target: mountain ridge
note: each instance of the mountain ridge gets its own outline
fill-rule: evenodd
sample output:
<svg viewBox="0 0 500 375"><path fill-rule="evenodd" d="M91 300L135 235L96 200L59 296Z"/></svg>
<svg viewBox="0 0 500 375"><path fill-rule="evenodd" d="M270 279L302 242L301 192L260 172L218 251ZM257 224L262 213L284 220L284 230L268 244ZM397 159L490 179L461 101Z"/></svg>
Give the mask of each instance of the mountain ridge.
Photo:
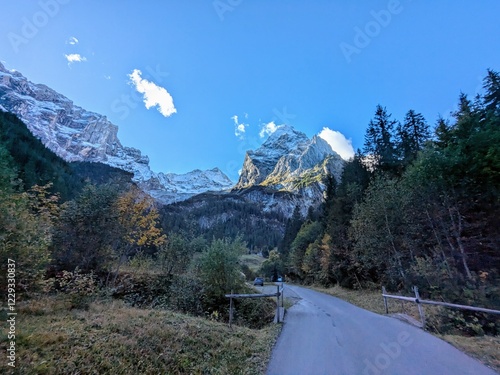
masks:
<svg viewBox="0 0 500 375"><path fill-rule="evenodd" d="M154 172L150 169L148 156L142 154L140 150L122 145L118 137L118 126L110 122L107 117L76 106L70 99L43 84L34 84L17 71L7 70L0 62L0 108L15 114L27 125L28 129L50 149L66 161L99 162L133 173L133 181L160 203L169 204L186 200L196 195L211 191L221 194L225 192L234 192L251 202L259 204L265 212L275 211L290 218L296 206L300 207L302 215L306 215L309 207L317 207L323 202L326 176L331 174L339 181L345 161L317 134L311 138L289 125L279 125L260 147L246 152L239 180L235 185L218 167L202 171L198 169L184 174Z"/></svg>
<svg viewBox="0 0 500 375"><path fill-rule="evenodd" d="M66 161L99 162L133 173L133 180L145 191L157 199L160 203L168 204L206 191L230 189L234 184L221 170L193 171L184 175L176 174L154 173L149 166L149 158L136 148L123 146L118 137L118 126L110 122L107 117L84 109L76 105L68 98L45 85L32 83L19 72L8 70L0 62L0 109L15 114L27 125L29 130L51 150ZM180 180L184 182L183 187L175 184ZM196 181L203 181L205 185L201 185ZM182 192L176 197L177 190Z"/></svg>

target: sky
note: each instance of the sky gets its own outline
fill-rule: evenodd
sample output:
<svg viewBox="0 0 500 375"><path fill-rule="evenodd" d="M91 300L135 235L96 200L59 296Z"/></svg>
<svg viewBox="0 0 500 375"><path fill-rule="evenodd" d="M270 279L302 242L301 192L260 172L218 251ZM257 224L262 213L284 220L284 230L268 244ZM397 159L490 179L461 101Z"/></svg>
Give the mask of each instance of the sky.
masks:
<svg viewBox="0 0 500 375"><path fill-rule="evenodd" d="M446 117L455 109L460 91L472 97L481 92L482 80L488 68L500 71L500 2L496 0L467 1L455 0L428 1L420 0L158 0L34 0L30 1L2 0L0 19L0 59L8 69L18 70L32 82L45 84L66 96L79 106L104 115L119 127L118 135L123 145L139 149L149 157L152 171L181 173L218 167L236 182L247 150L258 148L277 126L287 123L311 137L319 133L346 159L357 149L363 149L365 130L380 103L399 121L410 108L422 113L432 127L440 115Z"/></svg>

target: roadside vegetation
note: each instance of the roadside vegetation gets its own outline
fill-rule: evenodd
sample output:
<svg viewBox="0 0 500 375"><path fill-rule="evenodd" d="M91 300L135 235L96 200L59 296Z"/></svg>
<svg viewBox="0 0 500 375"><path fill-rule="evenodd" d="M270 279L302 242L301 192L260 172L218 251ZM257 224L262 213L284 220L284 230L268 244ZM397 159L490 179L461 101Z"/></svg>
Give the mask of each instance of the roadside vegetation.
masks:
<svg viewBox="0 0 500 375"><path fill-rule="evenodd" d="M73 165L60 160L37 140L14 115L0 113L0 261L5 265L15 263L15 310L0 309L0 318L5 322L10 311L17 312L15 337L8 339L6 329L0 333L0 348L5 354L11 341L15 342L15 369L2 364L2 373L43 374L158 373L181 374L259 374L265 371L272 346L279 332L279 326L272 325L275 303L268 299L236 301L232 330L227 326L229 305L226 292L247 293L251 291L246 279L249 268L242 267L241 256L248 253L247 245L239 237L206 239L202 237L174 231L161 225L160 213L154 201L130 181L130 175L98 165ZM7 296L7 272L0 274L0 291ZM13 134L22 139L18 144Z"/></svg>
<svg viewBox="0 0 500 375"><path fill-rule="evenodd" d="M106 373L137 374L264 374L270 351L280 328L276 325L269 325L262 329L252 329L241 326L228 327L227 323L179 313L164 309L135 308L116 300L96 300L83 309L71 309L71 303L63 298L50 296L21 303L18 310L19 334L17 338L17 359L16 374L102 374ZM1 337L3 347L5 337Z"/></svg>
<svg viewBox="0 0 500 375"><path fill-rule="evenodd" d="M404 293L417 285L421 298L500 310L500 226L498 222L500 209L500 73L489 70L484 80L484 93L472 99L461 93L457 108L450 119L439 118L433 130L422 114L410 109L402 121L395 120L384 106L377 106L374 117L369 123L365 135L365 147L346 163L340 182L331 177L326 182L326 198L322 207L302 218L297 210L287 223L283 240L264 263L262 271L268 272L276 270L294 282L326 286L339 285L347 289L380 289L384 285L389 292ZM495 316L465 311L450 313L442 309L433 324L445 334L454 334L457 330L468 336L500 335L500 321Z"/></svg>
<svg viewBox="0 0 500 375"><path fill-rule="evenodd" d="M483 82L484 93L471 99L460 93L456 111L449 118L438 118L433 129L421 114L410 109L401 121L395 120L385 106L378 105L365 133L365 146L346 164L340 182L331 177L326 182L325 202L318 211L310 211L306 218L300 216L298 208L287 223L283 240L263 264L260 272L268 277L277 272L294 282L323 287L328 292L371 311L384 314L381 286L395 294L411 295L411 287L418 286L421 298L500 310L500 224L500 73L489 70ZM427 329L498 369L500 321L496 315L424 306L427 316ZM390 312L418 317L416 305L390 301Z"/></svg>

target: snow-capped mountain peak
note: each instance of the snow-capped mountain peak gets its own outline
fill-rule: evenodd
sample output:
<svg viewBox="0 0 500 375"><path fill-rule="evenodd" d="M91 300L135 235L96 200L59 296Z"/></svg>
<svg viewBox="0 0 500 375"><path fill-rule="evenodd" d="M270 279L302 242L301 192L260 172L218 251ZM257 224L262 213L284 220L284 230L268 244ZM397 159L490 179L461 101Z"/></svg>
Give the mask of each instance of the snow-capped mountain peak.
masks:
<svg viewBox="0 0 500 375"><path fill-rule="evenodd" d="M317 135L310 139L303 133L288 125L282 125L256 150L247 152L240 178L236 186L237 190L257 185L271 186L282 190L295 191L298 184L305 174L310 175L312 170L316 169L315 175L331 173L338 179L342 170L344 163L338 154L332 150L329 144ZM315 181L320 181L319 176Z"/></svg>
<svg viewBox="0 0 500 375"><path fill-rule="evenodd" d="M27 126L32 133L40 139L48 148L67 161L76 161L99 162L134 173L134 179L145 191L158 198L160 202L167 204L206 191L218 191L230 188L234 184L217 168L203 172L198 170L182 175L155 173L149 168L149 158L137 149L123 146L117 136L118 126L112 123L104 116L84 109L76 105L69 99L43 84L34 84L17 71L8 70L0 62L0 109L17 115Z"/></svg>

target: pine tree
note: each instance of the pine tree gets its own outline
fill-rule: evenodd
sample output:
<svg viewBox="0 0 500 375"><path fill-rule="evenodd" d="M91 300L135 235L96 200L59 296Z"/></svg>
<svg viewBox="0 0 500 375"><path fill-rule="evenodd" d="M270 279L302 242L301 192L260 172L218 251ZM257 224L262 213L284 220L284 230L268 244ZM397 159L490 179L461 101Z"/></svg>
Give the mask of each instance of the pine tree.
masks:
<svg viewBox="0 0 500 375"><path fill-rule="evenodd" d="M380 105L377 105L374 119L370 121L365 136L365 145L364 152L366 156L373 156L375 168L384 171L394 172L397 165L397 158L394 137L394 133L397 122L391 119L391 114L388 113L387 110Z"/></svg>
<svg viewBox="0 0 500 375"><path fill-rule="evenodd" d="M397 131L398 139L398 143L397 147L399 155L405 165L410 163L416 159L417 154L423 147L426 141L430 139L430 131L429 126L422 114L417 113L413 110L409 110L405 116L404 123L399 125Z"/></svg>
<svg viewBox="0 0 500 375"><path fill-rule="evenodd" d="M487 93L484 96L484 103L487 111L492 113L496 115L496 116L500 116L500 74L492 70L488 70L488 73L483 82L484 82L483 86Z"/></svg>

